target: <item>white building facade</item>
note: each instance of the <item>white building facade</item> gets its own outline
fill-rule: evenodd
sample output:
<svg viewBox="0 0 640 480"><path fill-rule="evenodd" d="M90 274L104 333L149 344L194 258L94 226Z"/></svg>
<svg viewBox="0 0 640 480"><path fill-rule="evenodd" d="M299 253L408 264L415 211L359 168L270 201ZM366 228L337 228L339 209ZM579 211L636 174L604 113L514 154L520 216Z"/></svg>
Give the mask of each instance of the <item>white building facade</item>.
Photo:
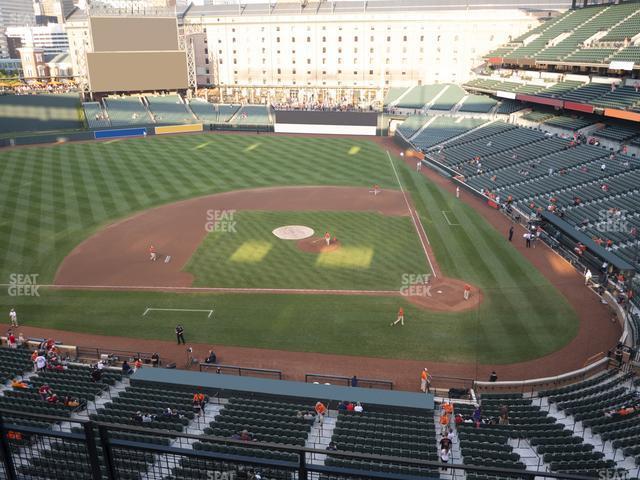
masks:
<svg viewBox="0 0 640 480"><path fill-rule="evenodd" d="M200 25L205 35L203 40L197 43L195 54L199 85L215 85L240 97L253 96L257 91L259 97L272 96L275 91L289 89L290 97L320 89L342 94L371 97L373 91L378 98L388 87L450 82L459 83L467 80L472 69L482 63L482 56L510 38L538 25L540 13L526 8L527 1L519 8L462 8L448 7L440 2L402 0L397 2L349 2L306 4L295 3L195 6L186 11L184 25ZM570 7L568 2L543 3L549 11Z"/></svg>

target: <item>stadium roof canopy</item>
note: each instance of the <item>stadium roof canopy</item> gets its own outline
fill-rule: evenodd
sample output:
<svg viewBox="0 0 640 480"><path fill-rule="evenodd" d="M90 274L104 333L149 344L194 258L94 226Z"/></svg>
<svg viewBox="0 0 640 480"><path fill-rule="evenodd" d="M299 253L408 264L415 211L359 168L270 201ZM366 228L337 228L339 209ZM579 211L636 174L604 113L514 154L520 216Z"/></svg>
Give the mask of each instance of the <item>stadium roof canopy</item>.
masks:
<svg viewBox="0 0 640 480"><path fill-rule="evenodd" d="M324 2L310 1L303 7L297 2L267 3L269 2L243 4L241 0L239 4L190 6L184 14L187 17L214 16L218 17L231 16L260 16L269 15L349 14L366 12L370 14L409 11L427 11L461 9L513 9L536 10L565 10L571 7L571 0L527 0L523 1L511 0L405 0L348 1Z"/></svg>

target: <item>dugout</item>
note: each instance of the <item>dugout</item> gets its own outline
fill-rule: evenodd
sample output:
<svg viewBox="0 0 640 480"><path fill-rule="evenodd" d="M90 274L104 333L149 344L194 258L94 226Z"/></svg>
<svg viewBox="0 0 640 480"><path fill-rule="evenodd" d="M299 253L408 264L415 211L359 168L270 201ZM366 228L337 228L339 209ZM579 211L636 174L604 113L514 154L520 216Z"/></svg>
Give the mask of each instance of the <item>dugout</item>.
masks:
<svg viewBox="0 0 640 480"><path fill-rule="evenodd" d="M283 397L300 401L308 401L311 406L318 400L328 403L331 408L337 408L338 403L345 400L361 402L368 411L400 411L407 412L414 411L423 413L434 409L434 398L432 394L419 393L391 390L308 383L284 380L278 380L179 370L169 370L162 368L141 368L131 378L132 385L151 384L172 389L184 389L190 391L200 389L211 396L227 397L236 395L245 397L262 398Z"/></svg>

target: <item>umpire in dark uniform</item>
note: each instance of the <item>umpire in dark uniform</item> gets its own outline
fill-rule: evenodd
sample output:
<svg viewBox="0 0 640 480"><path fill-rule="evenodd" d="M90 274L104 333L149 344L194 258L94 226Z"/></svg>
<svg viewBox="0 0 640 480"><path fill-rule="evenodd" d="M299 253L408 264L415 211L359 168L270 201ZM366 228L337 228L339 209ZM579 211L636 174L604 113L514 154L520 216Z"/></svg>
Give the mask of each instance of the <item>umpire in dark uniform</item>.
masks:
<svg viewBox="0 0 640 480"><path fill-rule="evenodd" d="M178 324L175 328L175 332L178 344L183 343L181 344L186 344L184 337L184 329L182 325Z"/></svg>

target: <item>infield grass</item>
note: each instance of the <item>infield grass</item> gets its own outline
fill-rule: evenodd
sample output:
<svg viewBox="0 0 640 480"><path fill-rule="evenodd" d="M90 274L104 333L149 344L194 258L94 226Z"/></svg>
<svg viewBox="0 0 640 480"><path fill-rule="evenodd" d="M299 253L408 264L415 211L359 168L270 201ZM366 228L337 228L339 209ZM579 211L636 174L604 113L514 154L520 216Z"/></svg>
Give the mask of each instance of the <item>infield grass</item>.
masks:
<svg viewBox="0 0 640 480"><path fill-rule="evenodd" d="M236 228L231 232L222 231L209 233L186 267L195 277L194 286L277 288L387 290L400 291L403 274L416 275L430 273L425 256L410 218L362 212L237 212L234 217ZM340 241L340 250L322 254L303 252L297 246L295 241L280 240L271 233L277 226L292 225L307 225L316 231L317 242L324 243L322 236L328 230Z"/></svg>

